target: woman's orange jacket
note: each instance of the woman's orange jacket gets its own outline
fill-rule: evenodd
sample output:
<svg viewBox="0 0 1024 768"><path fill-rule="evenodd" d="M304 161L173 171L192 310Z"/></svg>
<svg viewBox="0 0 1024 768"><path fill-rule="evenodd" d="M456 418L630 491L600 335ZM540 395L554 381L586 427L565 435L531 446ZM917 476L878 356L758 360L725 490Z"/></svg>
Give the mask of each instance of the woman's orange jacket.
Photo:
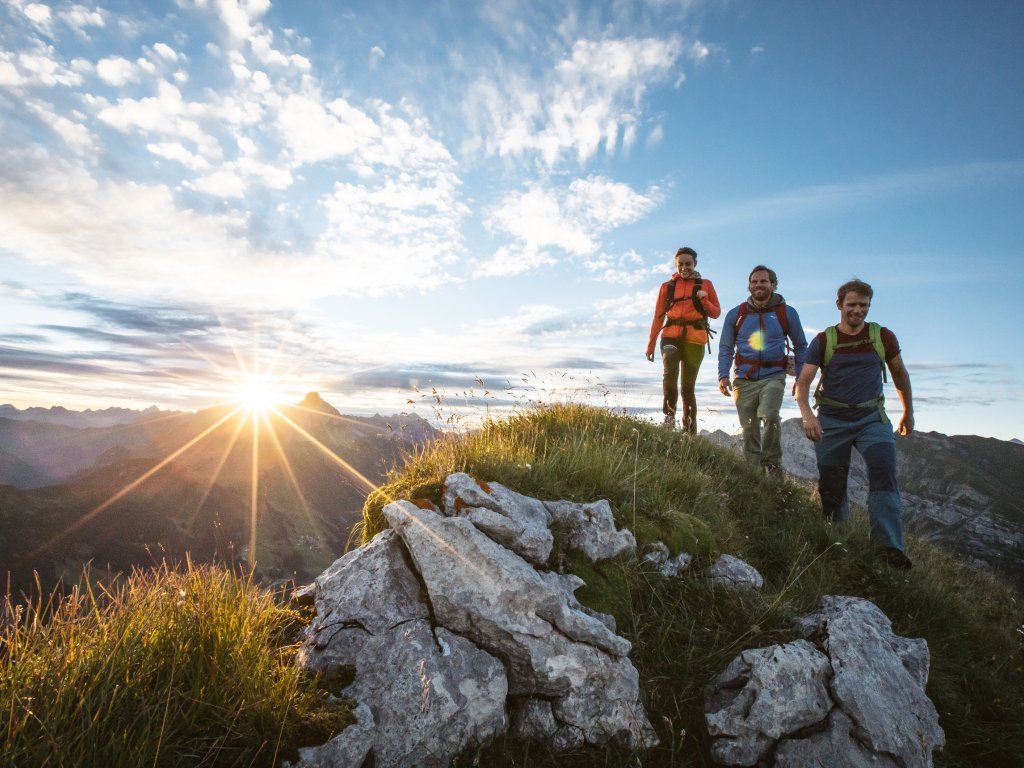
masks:
<svg viewBox="0 0 1024 768"><path fill-rule="evenodd" d="M670 281L662 284L659 291L650 333L647 354L653 354L659 333L662 333L664 339L681 339L687 343L703 345L708 342L707 332L690 325L665 325L666 318L673 320L693 321L702 319L702 315L693 304L692 297L695 282L694 278L682 279L676 272ZM701 301L709 318L718 318L722 311L714 286L710 280L704 278L701 288L709 294ZM674 302L666 314L667 290L675 279Z"/></svg>

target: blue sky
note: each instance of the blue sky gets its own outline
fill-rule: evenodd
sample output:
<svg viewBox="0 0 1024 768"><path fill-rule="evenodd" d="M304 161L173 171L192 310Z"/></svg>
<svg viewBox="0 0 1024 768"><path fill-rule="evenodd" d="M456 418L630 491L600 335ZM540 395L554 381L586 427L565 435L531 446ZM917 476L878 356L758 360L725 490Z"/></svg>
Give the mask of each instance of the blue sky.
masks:
<svg viewBox="0 0 1024 768"><path fill-rule="evenodd" d="M660 410L660 366L643 358L657 288L670 274L675 248L690 244L727 310L744 299L749 268L767 262L810 334L838 320L834 288L855 275L876 286L871 316L897 333L913 380L919 430L1024 438L1024 360L1014 352L1024 221L1024 4L1016 2L759 2L736 0L583 3L241 2L226 0L47 4L0 0L0 401L26 406L201 408L232 397L251 375L291 402L314 389L345 413L415 411L431 418L436 388L445 414L570 396L653 416ZM738 429L731 402L717 393L715 360L707 358L697 386L702 428ZM782 415L798 415L790 398Z"/></svg>

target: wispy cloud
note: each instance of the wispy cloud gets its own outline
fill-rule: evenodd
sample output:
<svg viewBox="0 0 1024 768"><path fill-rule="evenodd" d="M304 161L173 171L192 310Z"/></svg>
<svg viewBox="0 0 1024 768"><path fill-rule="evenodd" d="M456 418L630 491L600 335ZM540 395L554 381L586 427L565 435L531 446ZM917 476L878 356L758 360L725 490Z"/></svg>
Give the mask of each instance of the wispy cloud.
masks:
<svg viewBox="0 0 1024 768"><path fill-rule="evenodd" d="M509 193L491 214L487 222L490 229L511 236L516 244L499 252L498 256L478 265L476 274L480 276L511 275L521 273L555 260L558 253L580 258L595 253L600 245L599 237L604 233L642 218L659 204L662 192L655 186L644 193L638 192L628 185L599 176L573 180L565 189L537 183L520 193Z"/></svg>
<svg viewBox="0 0 1024 768"><path fill-rule="evenodd" d="M466 119L472 130L463 148L512 159L534 154L549 168L566 159L583 165L602 148L610 155L632 146L636 139L645 91L649 86L670 78L682 53L682 42L677 38L629 38L575 41L562 59L554 63L540 87L523 72L505 65L494 75L482 76L470 86L465 105Z"/></svg>

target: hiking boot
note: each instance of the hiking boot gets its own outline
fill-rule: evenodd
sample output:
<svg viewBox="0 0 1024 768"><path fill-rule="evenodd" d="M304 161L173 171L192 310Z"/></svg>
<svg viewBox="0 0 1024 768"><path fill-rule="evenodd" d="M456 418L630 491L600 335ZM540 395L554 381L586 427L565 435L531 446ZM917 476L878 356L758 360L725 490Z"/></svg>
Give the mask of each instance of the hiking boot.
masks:
<svg viewBox="0 0 1024 768"><path fill-rule="evenodd" d="M675 429L675 415L671 413L664 416L663 425L666 429L671 431Z"/></svg>
<svg viewBox="0 0 1024 768"><path fill-rule="evenodd" d="M884 555L886 563L892 567L901 570L910 570L913 564L910 558L902 551L896 548L886 548Z"/></svg>
<svg viewBox="0 0 1024 768"><path fill-rule="evenodd" d="M783 471L781 466L774 463L764 464L763 467L766 474L770 477L775 477L779 478L783 477Z"/></svg>

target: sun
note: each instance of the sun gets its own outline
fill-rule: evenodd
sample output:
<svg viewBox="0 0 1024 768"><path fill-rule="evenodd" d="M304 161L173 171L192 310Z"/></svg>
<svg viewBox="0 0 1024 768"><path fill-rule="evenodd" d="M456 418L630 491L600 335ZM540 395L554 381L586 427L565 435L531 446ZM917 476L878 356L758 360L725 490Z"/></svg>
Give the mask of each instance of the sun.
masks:
<svg viewBox="0 0 1024 768"><path fill-rule="evenodd" d="M262 413L268 411L281 401L280 396L273 381L267 378L255 376L249 376L240 381L234 393L234 398L237 403L251 413Z"/></svg>

